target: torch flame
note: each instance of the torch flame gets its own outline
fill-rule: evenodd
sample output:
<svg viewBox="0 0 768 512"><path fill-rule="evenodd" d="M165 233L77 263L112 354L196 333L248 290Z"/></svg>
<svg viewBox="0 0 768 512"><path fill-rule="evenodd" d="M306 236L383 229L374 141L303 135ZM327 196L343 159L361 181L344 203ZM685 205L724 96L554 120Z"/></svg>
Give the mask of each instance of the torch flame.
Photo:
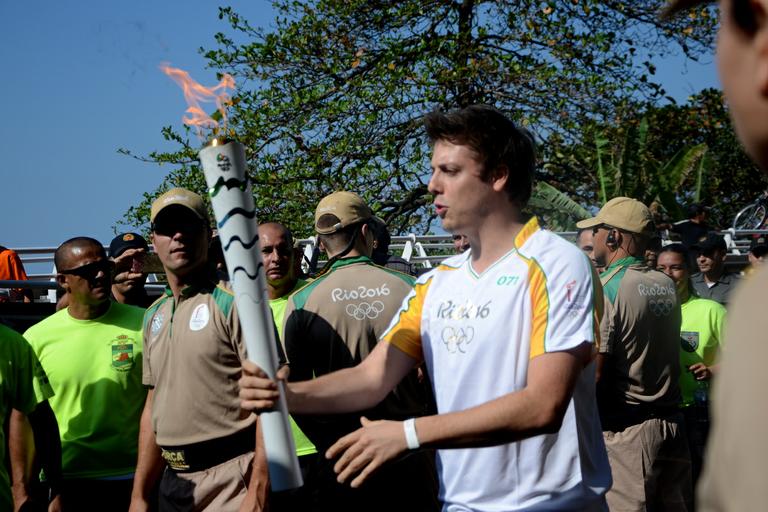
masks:
<svg viewBox="0 0 768 512"><path fill-rule="evenodd" d="M158 67L181 87L188 106L186 113L190 115L181 117L184 124L195 128L199 137L203 139L202 132L206 127L216 131L220 123L210 116L201 108L200 103L215 103L217 109L220 114L224 124L226 125L226 108L231 102L231 98L226 90L235 88L235 82L232 76L225 73L218 85L208 88L203 86L192 79L188 72L163 63Z"/></svg>

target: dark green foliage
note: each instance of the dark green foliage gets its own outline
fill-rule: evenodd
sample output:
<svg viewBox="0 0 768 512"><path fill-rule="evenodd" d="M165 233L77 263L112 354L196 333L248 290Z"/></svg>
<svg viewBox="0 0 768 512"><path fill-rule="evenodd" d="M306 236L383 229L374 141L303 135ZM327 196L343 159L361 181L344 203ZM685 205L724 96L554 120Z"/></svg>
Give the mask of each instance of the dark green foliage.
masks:
<svg viewBox="0 0 768 512"><path fill-rule="evenodd" d="M714 22L711 7L664 25L657 18L660 0L565 0L553 1L347 0L273 1L278 15L270 30L251 27L247 21L227 7L219 15L230 24L232 34L217 33L218 49L201 51L213 69L234 74L238 84L230 119L230 132L246 145L260 219L285 221L298 235L308 235L313 207L322 195L341 188L360 192L395 231L426 231L434 217L425 206L430 202L427 192L429 151L422 135L421 118L425 112L482 103L495 105L523 125L534 130L539 140L554 139L560 148L582 141L586 125L609 125L619 107L631 99L658 102L665 92L654 80L653 60L662 52L678 51L694 58L711 47ZM180 184L203 192L202 176L194 157L200 143L190 139L190 132L178 133L166 127L162 135L179 143L179 152L148 155L148 160L177 164L160 189ZM574 193L577 199L591 199L592 183L575 184L565 168L545 168L540 176L556 188ZM157 190L128 212L125 223L139 225L147 221L149 202Z"/></svg>

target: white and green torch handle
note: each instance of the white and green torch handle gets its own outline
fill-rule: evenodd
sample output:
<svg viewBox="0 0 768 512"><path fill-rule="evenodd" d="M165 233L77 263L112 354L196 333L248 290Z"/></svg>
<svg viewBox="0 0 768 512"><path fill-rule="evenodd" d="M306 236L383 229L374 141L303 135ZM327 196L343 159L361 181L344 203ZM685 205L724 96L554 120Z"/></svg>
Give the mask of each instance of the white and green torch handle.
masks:
<svg viewBox="0 0 768 512"><path fill-rule="evenodd" d="M243 144L215 139L199 153L206 180L233 292L246 345L248 359L255 363L274 379L278 364L278 358L271 311L268 302L264 269L258 237L258 224L251 187L247 175L247 168ZM284 391L282 388L277 409L260 415L261 426L265 442L272 490L277 491L301 487L302 479L290 426Z"/></svg>

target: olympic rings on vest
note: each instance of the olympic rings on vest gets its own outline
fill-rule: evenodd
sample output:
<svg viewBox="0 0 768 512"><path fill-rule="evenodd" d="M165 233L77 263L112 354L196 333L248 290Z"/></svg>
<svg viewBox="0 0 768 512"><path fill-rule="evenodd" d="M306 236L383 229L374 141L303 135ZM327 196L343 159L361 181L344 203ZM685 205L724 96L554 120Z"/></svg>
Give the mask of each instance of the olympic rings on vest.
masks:
<svg viewBox="0 0 768 512"><path fill-rule="evenodd" d="M365 302L358 304L348 304L346 307L346 313L355 319L361 321L367 318L372 320L378 317L385 309L383 302L377 300L371 303Z"/></svg>

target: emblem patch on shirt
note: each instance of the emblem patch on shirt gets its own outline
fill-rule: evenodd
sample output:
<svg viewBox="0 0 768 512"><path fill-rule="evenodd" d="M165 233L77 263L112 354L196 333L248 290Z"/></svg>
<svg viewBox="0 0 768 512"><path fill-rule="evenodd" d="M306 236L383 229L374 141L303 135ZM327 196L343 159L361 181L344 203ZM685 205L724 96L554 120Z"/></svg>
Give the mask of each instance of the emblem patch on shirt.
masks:
<svg viewBox="0 0 768 512"><path fill-rule="evenodd" d="M153 337L157 336L163 325L164 319L162 313L156 313L152 320L151 325L150 332Z"/></svg>
<svg viewBox="0 0 768 512"><path fill-rule="evenodd" d="M129 371L133 368L134 362L134 340L125 335L121 335L112 341L111 346L111 363L113 368L118 371L125 372Z"/></svg>
<svg viewBox="0 0 768 512"><path fill-rule="evenodd" d="M194 331L198 331L202 329L207 325L209 321L210 315L209 309L207 304L200 304L194 309L190 318L189 325L190 330Z"/></svg>
<svg viewBox="0 0 768 512"><path fill-rule="evenodd" d="M565 296L566 300L565 309L570 317L578 317L587 307L587 292L583 290L581 292L577 287L578 283L575 279L565 285Z"/></svg>
<svg viewBox="0 0 768 512"><path fill-rule="evenodd" d="M693 332L681 331L681 348L686 352L692 353L695 352L699 345L699 332Z"/></svg>

